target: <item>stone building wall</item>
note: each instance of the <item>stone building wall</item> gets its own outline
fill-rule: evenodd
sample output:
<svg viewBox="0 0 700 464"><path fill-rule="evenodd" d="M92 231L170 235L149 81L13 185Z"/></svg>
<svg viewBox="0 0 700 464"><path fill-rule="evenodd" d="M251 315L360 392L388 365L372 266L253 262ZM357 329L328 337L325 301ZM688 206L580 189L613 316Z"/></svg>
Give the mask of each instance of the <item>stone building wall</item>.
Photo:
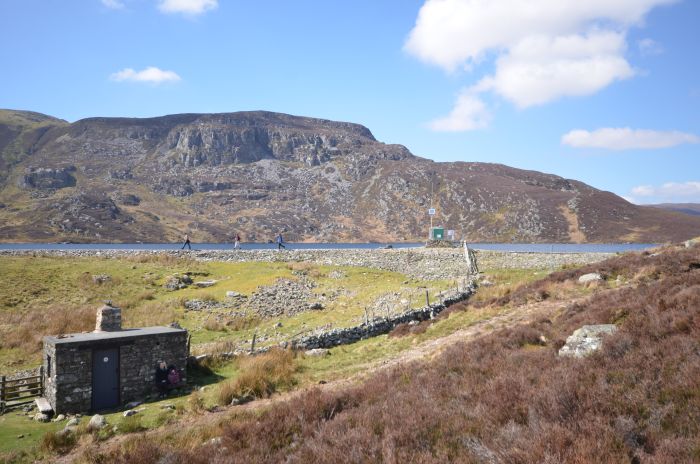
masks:
<svg viewBox="0 0 700 464"><path fill-rule="evenodd" d="M92 349L82 349L77 345L56 345L44 343L44 359L43 359L45 378L45 396L55 411L68 412L77 412L89 410L91 405L92 379ZM51 359L51 369L49 374L48 355Z"/></svg>
<svg viewBox="0 0 700 464"><path fill-rule="evenodd" d="M135 339L133 344L120 346L120 367L121 401L125 403L136 400L141 400L153 391L155 379L155 370L157 362L161 360L165 361L168 365L173 364L181 368L185 368L188 355L187 350L187 332L175 334L166 334Z"/></svg>

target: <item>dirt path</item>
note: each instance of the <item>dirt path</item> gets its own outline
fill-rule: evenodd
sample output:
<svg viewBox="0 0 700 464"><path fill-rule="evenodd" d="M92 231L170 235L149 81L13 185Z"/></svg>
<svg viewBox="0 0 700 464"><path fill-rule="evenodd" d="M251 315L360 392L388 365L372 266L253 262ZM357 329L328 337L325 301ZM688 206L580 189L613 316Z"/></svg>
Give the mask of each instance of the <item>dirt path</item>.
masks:
<svg viewBox="0 0 700 464"><path fill-rule="evenodd" d="M527 323L541 317L550 317L568 305L583 299L560 301L546 301L505 309L498 314L476 322L468 327L456 331L446 336L427 341L403 351L393 358L370 362L360 367L361 372L344 379L335 380L324 384L310 385L291 392L282 393L266 399L257 400L243 405L222 407L217 412L207 412L197 415L192 414L179 419L175 425L180 429L209 425L235 412L256 410L269 407L275 404L292 400L312 389L320 389L327 392L338 391L363 381L382 370L389 369L408 362L430 359L438 355L446 348L456 343L472 341L501 329ZM104 452L115 448L134 435L118 435L104 442L87 445L87 447ZM84 446L78 448L71 453L52 462L64 464L70 463L86 450ZM159 428L143 432L140 436L144 440L162 433L167 429Z"/></svg>

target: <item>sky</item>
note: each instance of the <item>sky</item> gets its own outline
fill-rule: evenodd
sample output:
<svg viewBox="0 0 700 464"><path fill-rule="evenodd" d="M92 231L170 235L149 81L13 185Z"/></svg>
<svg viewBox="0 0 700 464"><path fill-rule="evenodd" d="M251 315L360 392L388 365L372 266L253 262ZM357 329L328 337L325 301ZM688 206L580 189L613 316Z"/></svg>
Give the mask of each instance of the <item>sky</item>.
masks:
<svg viewBox="0 0 700 464"><path fill-rule="evenodd" d="M473 161L499 163L580 180L600 189L611 191L637 204L700 201L700 27L700 2L691 0L293 0L0 0L0 108L32 110L71 121L94 116L150 117L168 114L264 110L359 123L368 127L380 142L405 144L414 154L438 161Z"/></svg>

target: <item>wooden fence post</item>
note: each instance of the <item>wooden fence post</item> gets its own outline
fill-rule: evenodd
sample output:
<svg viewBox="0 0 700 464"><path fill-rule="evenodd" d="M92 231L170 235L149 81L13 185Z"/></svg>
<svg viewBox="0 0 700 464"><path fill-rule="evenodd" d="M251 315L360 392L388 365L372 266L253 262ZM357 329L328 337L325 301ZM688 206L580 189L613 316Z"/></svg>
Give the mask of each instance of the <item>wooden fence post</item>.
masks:
<svg viewBox="0 0 700 464"><path fill-rule="evenodd" d="M253 335L251 346L251 349L250 353L253 354L255 349L256 335L257 335L256 331Z"/></svg>
<svg viewBox="0 0 700 464"><path fill-rule="evenodd" d="M430 306L429 293L428 289L427 288L425 293L426 295L426 305L429 306Z"/></svg>
<svg viewBox="0 0 700 464"><path fill-rule="evenodd" d="M1 375L0 380L0 413L4 413L5 405L5 393L6 377Z"/></svg>

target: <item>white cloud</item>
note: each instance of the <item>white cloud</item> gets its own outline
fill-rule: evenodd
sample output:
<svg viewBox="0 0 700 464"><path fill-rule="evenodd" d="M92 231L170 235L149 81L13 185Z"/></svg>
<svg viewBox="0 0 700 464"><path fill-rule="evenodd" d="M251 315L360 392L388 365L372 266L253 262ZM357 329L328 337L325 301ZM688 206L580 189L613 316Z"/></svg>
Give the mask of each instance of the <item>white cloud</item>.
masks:
<svg viewBox="0 0 700 464"><path fill-rule="evenodd" d="M669 182L659 186L653 186L645 185L634 187L631 191L635 197L643 197L647 199L652 199L663 202L700 202L700 181L689 181L680 183L674 182Z"/></svg>
<svg viewBox="0 0 700 464"><path fill-rule="evenodd" d="M622 55L625 45L623 34L605 31L595 31L585 35L574 35L554 37L540 36L533 36L523 39L497 60L495 76L484 78L482 88L493 90L520 108L543 104L567 96L581 96L593 94L615 81L631 77L635 73Z"/></svg>
<svg viewBox="0 0 700 464"><path fill-rule="evenodd" d="M650 38L644 38L646 39L639 40L637 44L640 52L643 56L658 55L663 53L664 51L663 47L657 42Z"/></svg>
<svg viewBox="0 0 700 464"><path fill-rule="evenodd" d="M616 81L633 77L634 71L624 56L626 49L626 31L634 25L642 22L646 14L654 7L674 3L678 0L426 0L403 48L424 62L438 66L449 72L475 69L475 65L494 58L495 70L493 74L483 77L471 90L482 92L493 92L521 108L547 103L562 97L591 95Z"/></svg>
<svg viewBox="0 0 700 464"><path fill-rule="evenodd" d="M101 0L101 3L106 7L112 9L122 9L125 7L124 3L120 0Z"/></svg>
<svg viewBox="0 0 700 464"><path fill-rule="evenodd" d="M483 101L470 89L465 89L459 96L452 111L448 116L435 120L430 123L430 127L436 131L456 132L480 129L488 126L491 119L491 115Z"/></svg>
<svg viewBox="0 0 700 464"><path fill-rule="evenodd" d="M630 128L602 128L594 131L580 130L573 130L562 136L561 143L576 148L599 148L612 150L655 149L668 148L683 144L693 144L700 143L700 137L692 134L676 131L635 130Z"/></svg>
<svg viewBox="0 0 700 464"><path fill-rule="evenodd" d="M159 0L158 8L165 13L181 13L187 15L198 15L210 10L216 9L218 6L218 0Z"/></svg>
<svg viewBox="0 0 700 464"><path fill-rule="evenodd" d="M141 82L155 84L159 84L167 82L176 82L181 80L179 75L172 71L162 70L156 67L148 67L140 71L136 71L131 68L126 68L111 75L109 79L119 82L127 81L134 82Z"/></svg>

